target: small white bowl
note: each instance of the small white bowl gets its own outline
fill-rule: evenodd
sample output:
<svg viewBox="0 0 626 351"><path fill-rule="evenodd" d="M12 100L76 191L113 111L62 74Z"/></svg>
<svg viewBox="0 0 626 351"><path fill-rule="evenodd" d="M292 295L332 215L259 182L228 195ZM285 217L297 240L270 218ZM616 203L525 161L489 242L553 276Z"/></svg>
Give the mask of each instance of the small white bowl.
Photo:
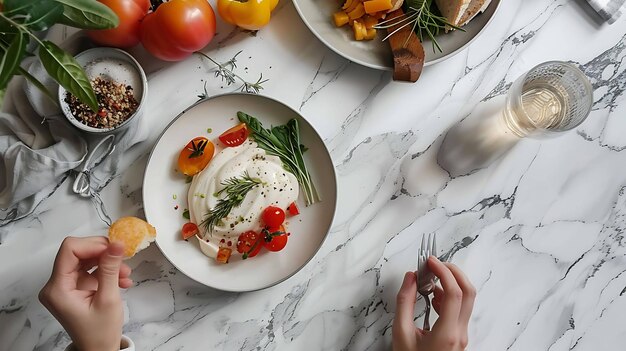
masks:
<svg viewBox="0 0 626 351"><path fill-rule="evenodd" d="M58 97L60 106L67 120L74 126L80 130L92 134L97 134L102 135L121 131L129 126L132 120L138 119L143 110L144 103L147 97L148 88L146 75L139 63L129 54L124 51L113 48L99 47L84 51L76 55L75 58L79 64L83 67L90 81L96 77L101 76L114 82L129 85L133 88L134 96L138 103L137 110L126 120L117 126L112 128L97 128L86 125L77 119L71 112L69 106L65 101L65 98L68 93L66 89L59 85Z"/></svg>

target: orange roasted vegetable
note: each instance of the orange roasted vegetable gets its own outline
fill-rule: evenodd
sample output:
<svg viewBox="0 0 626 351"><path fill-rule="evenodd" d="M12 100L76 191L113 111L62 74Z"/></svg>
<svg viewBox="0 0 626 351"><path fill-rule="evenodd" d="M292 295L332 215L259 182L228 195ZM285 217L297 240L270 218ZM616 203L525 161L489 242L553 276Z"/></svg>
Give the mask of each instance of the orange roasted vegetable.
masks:
<svg viewBox="0 0 626 351"><path fill-rule="evenodd" d="M178 170L188 176L192 176L198 173L205 168L212 158L214 154L214 145L211 141L204 137L196 137L187 144L179 154L178 163Z"/></svg>
<svg viewBox="0 0 626 351"><path fill-rule="evenodd" d="M363 3L364 7L366 13L371 14L377 13L378 12L390 10L393 6L391 0L368 0Z"/></svg>

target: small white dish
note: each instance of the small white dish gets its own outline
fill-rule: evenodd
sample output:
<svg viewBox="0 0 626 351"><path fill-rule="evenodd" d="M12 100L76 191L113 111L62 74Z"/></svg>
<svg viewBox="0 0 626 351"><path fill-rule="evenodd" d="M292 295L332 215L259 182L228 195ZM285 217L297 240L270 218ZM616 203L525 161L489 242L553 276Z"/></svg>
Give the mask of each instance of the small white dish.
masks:
<svg viewBox="0 0 626 351"><path fill-rule="evenodd" d="M98 47L83 51L75 56L76 61L83 67L89 79L91 80L96 77L101 76L114 82L129 85L133 88L135 98L139 104L134 114L117 126L112 128L97 128L86 125L77 119L71 112L69 106L65 101L67 90L59 85L58 95L59 103L64 115L71 124L82 131L93 134L106 134L120 131L126 128L130 125L132 120L139 118L143 111L144 103L147 98L148 87L145 73L139 63L129 54L122 50L104 47Z"/></svg>
<svg viewBox="0 0 626 351"><path fill-rule="evenodd" d="M173 120L157 141L152 151L144 174L143 193L144 210L146 218L157 230L156 243L166 258L184 274L204 285L220 290L236 292L251 291L266 288L285 280L300 270L318 251L331 227L335 212L337 188L334 167L328 151L322 139L310 124L297 112L284 104L270 98L252 94L226 94L204 100L189 108ZM190 184L186 183L185 176L176 171L178 155L187 142L197 136L204 136L212 140L216 147L216 154L223 148L217 138L223 132L239 123L236 115L237 111L243 111L259 119L266 128L287 123L291 119L296 118L299 124L302 143L309 147L304 156L313 180L323 201L305 208L302 193L298 201L301 213L297 216L288 218L288 229L291 234L286 247L281 252L271 252L264 250L257 256L244 260L234 256L228 264L220 264L202 253L196 238L192 237L188 241L182 240L181 228L188 220L182 217L183 210L188 208L188 192Z"/></svg>
<svg viewBox="0 0 626 351"><path fill-rule="evenodd" d="M361 65L375 69L386 70L393 70L393 57L388 42L382 42L384 30L380 30L376 39L368 41L355 41L351 30L345 27L337 28L332 21L333 13L339 11L342 2L323 0L293 0L294 5L301 18L314 35L329 48L345 58ZM481 33L494 16L501 2L500 0L492 0L485 12L478 15L463 28L466 32L456 31L441 34L436 38L443 52L433 51L432 44L429 39L425 39L423 43L425 54L425 66L439 62L451 57L465 48Z"/></svg>

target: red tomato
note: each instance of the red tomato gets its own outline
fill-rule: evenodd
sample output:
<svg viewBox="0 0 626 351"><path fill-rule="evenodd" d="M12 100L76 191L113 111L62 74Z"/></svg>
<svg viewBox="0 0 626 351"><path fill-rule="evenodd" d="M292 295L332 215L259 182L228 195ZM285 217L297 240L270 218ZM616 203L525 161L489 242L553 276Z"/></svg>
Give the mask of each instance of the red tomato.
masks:
<svg viewBox="0 0 626 351"><path fill-rule="evenodd" d="M189 56L195 51L202 49L212 40L216 29L215 14L210 4L205 0L171 0L160 5L155 11L147 15L141 25L141 41L145 48L157 58L168 61L179 61Z"/></svg>
<svg viewBox="0 0 626 351"><path fill-rule="evenodd" d="M214 146L211 141L204 137L196 137L185 146L180 152L178 160L178 170L188 176L192 176L204 169L211 160L214 154Z"/></svg>
<svg viewBox="0 0 626 351"><path fill-rule="evenodd" d="M270 251L276 252L282 250L286 246L288 239L288 235L284 226L280 225L279 227L271 228L264 229L263 232L265 236L264 241L264 246Z"/></svg>
<svg viewBox="0 0 626 351"><path fill-rule="evenodd" d="M216 259L217 262L225 264L228 263L230 257L232 252L232 249L228 248L220 247L217 254Z"/></svg>
<svg viewBox="0 0 626 351"><path fill-rule="evenodd" d="M263 211L262 218L265 225L271 228L276 228L282 225L285 219L285 212L281 208L273 206L269 206Z"/></svg>
<svg viewBox="0 0 626 351"><path fill-rule="evenodd" d="M251 231L247 231L239 236L237 244L237 251L243 254L243 259L249 258L256 256L260 251L263 245L263 236L257 232Z"/></svg>
<svg viewBox="0 0 626 351"><path fill-rule="evenodd" d="M182 231L182 236L185 240L199 233L199 230L196 224L190 222L183 224Z"/></svg>
<svg viewBox="0 0 626 351"><path fill-rule="evenodd" d="M299 209L296 203L294 202L292 202L288 207L287 209L289 213L291 216L295 216L299 214Z"/></svg>
<svg viewBox="0 0 626 351"><path fill-rule="evenodd" d="M123 48L128 48L134 46L140 42L140 29L141 21L148 12L150 8L150 0L97 0L112 9L119 18L119 24L116 28L101 30L88 30L87 34L90 39L96 43L103 46L109 46Z"/></svg>
<svg viewBox="0 0 626 351"><path fill-rule="evenodd" d="M219 136L219 140L225 145L230 147L234 147L243 144L248 137L249 133L247 127L245 123L242 123L238 125L229 129L223 133Z"/></svg>

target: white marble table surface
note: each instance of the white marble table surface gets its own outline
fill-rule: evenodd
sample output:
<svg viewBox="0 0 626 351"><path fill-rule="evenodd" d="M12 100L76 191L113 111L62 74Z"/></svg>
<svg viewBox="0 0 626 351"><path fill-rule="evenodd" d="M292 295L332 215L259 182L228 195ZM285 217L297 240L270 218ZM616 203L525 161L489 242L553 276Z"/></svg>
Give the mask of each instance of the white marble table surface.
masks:
<svg viewBox="0 0 626 351"><path fill-rule="evenodd" d="M463 268L477 287L478 296L470 328L470 350L624 350L626 303L626 115L626 17L611 26L599 24L586 10L584 0L507 0L487 30L467 49L447 61L427 68L417 84L394 83L390 74L357 66L327 49L307 30L289 1L281 2L269 26L254 36L220 25L220 35L203 51L223 62L241 49L239 72L248 79L269 78L263 92L301 111L319 131L331 151L338 177L338 209L333 228L320 251L304 269L280 285L253 293L226 293L203 287L177 271L153 244L130 261L136 286L123 292L126 323L123 332L135 340L140 350L388 350L396 293L404 272L415 268L418 241L424 233L437 233L443 256ZM53 257L63 237L106 233L106 226L92 202L71 195L69 178L28 217L0 226L0 350L61 350L70 340L61 327L35 298L50 273ZM502 134L495 118L509 83L532 66L547 60L566 60L578 65L592 80L595 104L588 120L575 130L550 140L517 140ZM100 192L107 216L142 215L142 175L150 149L165 124L197 100L205 81L210 95L237 89L222 86L198 56L176 64L159 63L137 49L135 53L148 72L150 93L142 128L149 128L151 138L127 152ZM422 299L416 307L417 323L422 323Z"/></svg>

